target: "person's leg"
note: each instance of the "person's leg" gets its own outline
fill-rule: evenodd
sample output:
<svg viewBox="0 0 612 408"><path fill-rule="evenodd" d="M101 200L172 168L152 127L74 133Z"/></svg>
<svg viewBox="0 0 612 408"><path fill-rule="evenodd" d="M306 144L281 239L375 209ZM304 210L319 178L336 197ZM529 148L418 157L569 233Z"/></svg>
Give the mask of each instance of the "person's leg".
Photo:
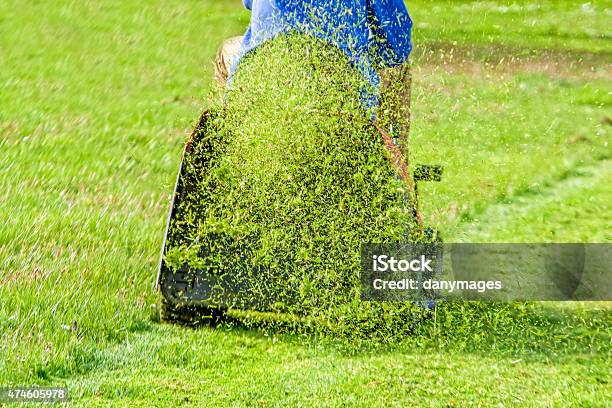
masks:
<svg viewBox="0 0 612 408"><path fill-rule="evenodd" d="M394 136L398 138L402 149L406 149L406 145L410 127L411 84L412 80L410 65L409 63L405 63L397 67L384 69L380 72L381 80L381 85L377 118L379 124L390 131L392 126ZM407 155L407 150L403 152Z"/></svg>
<svg viewBox="0 0 612 408"><path fill-rule="evenodd" d="M236 36L225 40L222 44L217 53L215 64L215 78L220 86L225 86L228 78L230 69L239 50L244 36Z"/></svg>

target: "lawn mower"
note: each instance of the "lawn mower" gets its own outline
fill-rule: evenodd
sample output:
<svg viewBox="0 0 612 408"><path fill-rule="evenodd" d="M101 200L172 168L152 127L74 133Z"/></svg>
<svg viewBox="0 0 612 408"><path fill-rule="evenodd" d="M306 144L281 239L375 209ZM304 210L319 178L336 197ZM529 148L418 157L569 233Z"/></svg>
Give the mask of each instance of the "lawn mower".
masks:
<svg viewBox="0 0 612 408"><path fill-rule="evenodd" d="M173 228L173 223L185 217L181 205L198 186L199 181L193 179L192 167L197 167L197 174L205 174L210 171L215 171L209 158L218 155L218 140L211 136L223 126L224 110L204 110L185 145L171 203L160 259L157 284L160 295L160 311L162 320L192 325L199 323L222 318L227 309L234 308L264 312L274 310L277 299L276 288L291 277L272 274L268 268L252 268L248 274L232 272L247 267L249 258L257 256L249 247L249 241L238 244L232 243L234 250L231 258L225 258L216 264L209 262L193 264L171 262L170 249L185 241ZM441 181L442 167L438 165L412 165L408 160L407 147L410 119L411 74L409 63L398 67L381 71L381 90L376 119L373 123L380 141L386 150L388 160L395 172L395 177L405 185L406 189L401 195L401 199L410 210L419 236L426 241L440 240L438 234L430 228L424 228L419 208L418 183L422 181ZM301 297L301 289L290 291L289 297ZM254 292L258 293L257 300L243 294ZM329 285L331 291L336 287L332 281ZM192 218L191 223L204 222ZM207 247L199 250L207 252ZM219 240L226 239L219 235Z"/></svg>

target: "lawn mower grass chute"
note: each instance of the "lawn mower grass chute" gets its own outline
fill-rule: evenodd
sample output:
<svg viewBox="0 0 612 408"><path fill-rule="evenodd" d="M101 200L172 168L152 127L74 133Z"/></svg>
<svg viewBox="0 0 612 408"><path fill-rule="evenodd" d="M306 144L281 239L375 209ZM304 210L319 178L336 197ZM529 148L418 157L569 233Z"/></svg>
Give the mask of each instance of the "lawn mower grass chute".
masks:
<svg viewBox="0 0 612 408"><path fill-rule="evenodd" d="M370 112L364 110L361 98L366 82L340 50L321 41L303 36L282 36L261 46L241 61L221 106L203 112L185 146L172 200L162 251L157 283L160 295L162 320L193 324L221 317L228 308L304 316L353 305L358 308L361 245L371 242L419 242L439 239L431 230L423 227L418 207L417 181L441 179L441 166L410 166L407 157L407 138L410 122L410 72L408 64L381 72L382 90L375 123Z"/></svg>

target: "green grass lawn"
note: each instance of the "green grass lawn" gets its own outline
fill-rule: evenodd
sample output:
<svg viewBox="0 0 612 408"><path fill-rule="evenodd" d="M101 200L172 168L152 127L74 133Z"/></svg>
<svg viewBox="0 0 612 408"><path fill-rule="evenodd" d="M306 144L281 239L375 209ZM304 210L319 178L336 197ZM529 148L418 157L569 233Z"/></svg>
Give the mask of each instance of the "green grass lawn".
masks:
<svg viewBox="0 0 612 408"><path fill-rule="evenodd" d="M332 339L294 337L271 330L229 326L188 329L156 322L154 282L168 204L183 143L202 107L217 96L212 87L213 57L222 38L243 32L249 17L238 1L177 1L33 2L6 0L0 3L0 385L60 384L69 387L72 400L81 405L333 405L462 406L466 405L603 406L612 398L610 383L611 304L441 305L435 317L402 342L371 341L360 336ZM444 182L422 185L425 222L439 228L448 242L611 242L610 134L612 85L609 19L612 2L443 2L409 1L415 27L413 114L411 161L445 165Z"/></svg>

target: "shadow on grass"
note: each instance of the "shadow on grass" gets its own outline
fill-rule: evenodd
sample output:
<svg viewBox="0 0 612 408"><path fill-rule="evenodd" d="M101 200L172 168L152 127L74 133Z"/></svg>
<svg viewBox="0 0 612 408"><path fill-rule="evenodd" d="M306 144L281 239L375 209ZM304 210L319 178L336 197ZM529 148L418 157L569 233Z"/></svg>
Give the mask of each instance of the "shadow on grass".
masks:
<svg viewBox="0 0 612 408"><path fill-rule="evenodd" d="M272 336L296 345L332 351L346 355L397 352L432 352L447 351L486 355L490 356L532 358L537 360L576 355L607 355L611 337L612 312L608 309L594 310L560 308L553 304L517 302L513 303L451 302L438 304L434 311L416 314L407 310L393 315L377 315L381 310L346 319L346 314L327 319L319 318L297 317L285 314L232 310L201 321L191 326L195 329L206 327L233 332L241 336L268 338Z"/></svg>

